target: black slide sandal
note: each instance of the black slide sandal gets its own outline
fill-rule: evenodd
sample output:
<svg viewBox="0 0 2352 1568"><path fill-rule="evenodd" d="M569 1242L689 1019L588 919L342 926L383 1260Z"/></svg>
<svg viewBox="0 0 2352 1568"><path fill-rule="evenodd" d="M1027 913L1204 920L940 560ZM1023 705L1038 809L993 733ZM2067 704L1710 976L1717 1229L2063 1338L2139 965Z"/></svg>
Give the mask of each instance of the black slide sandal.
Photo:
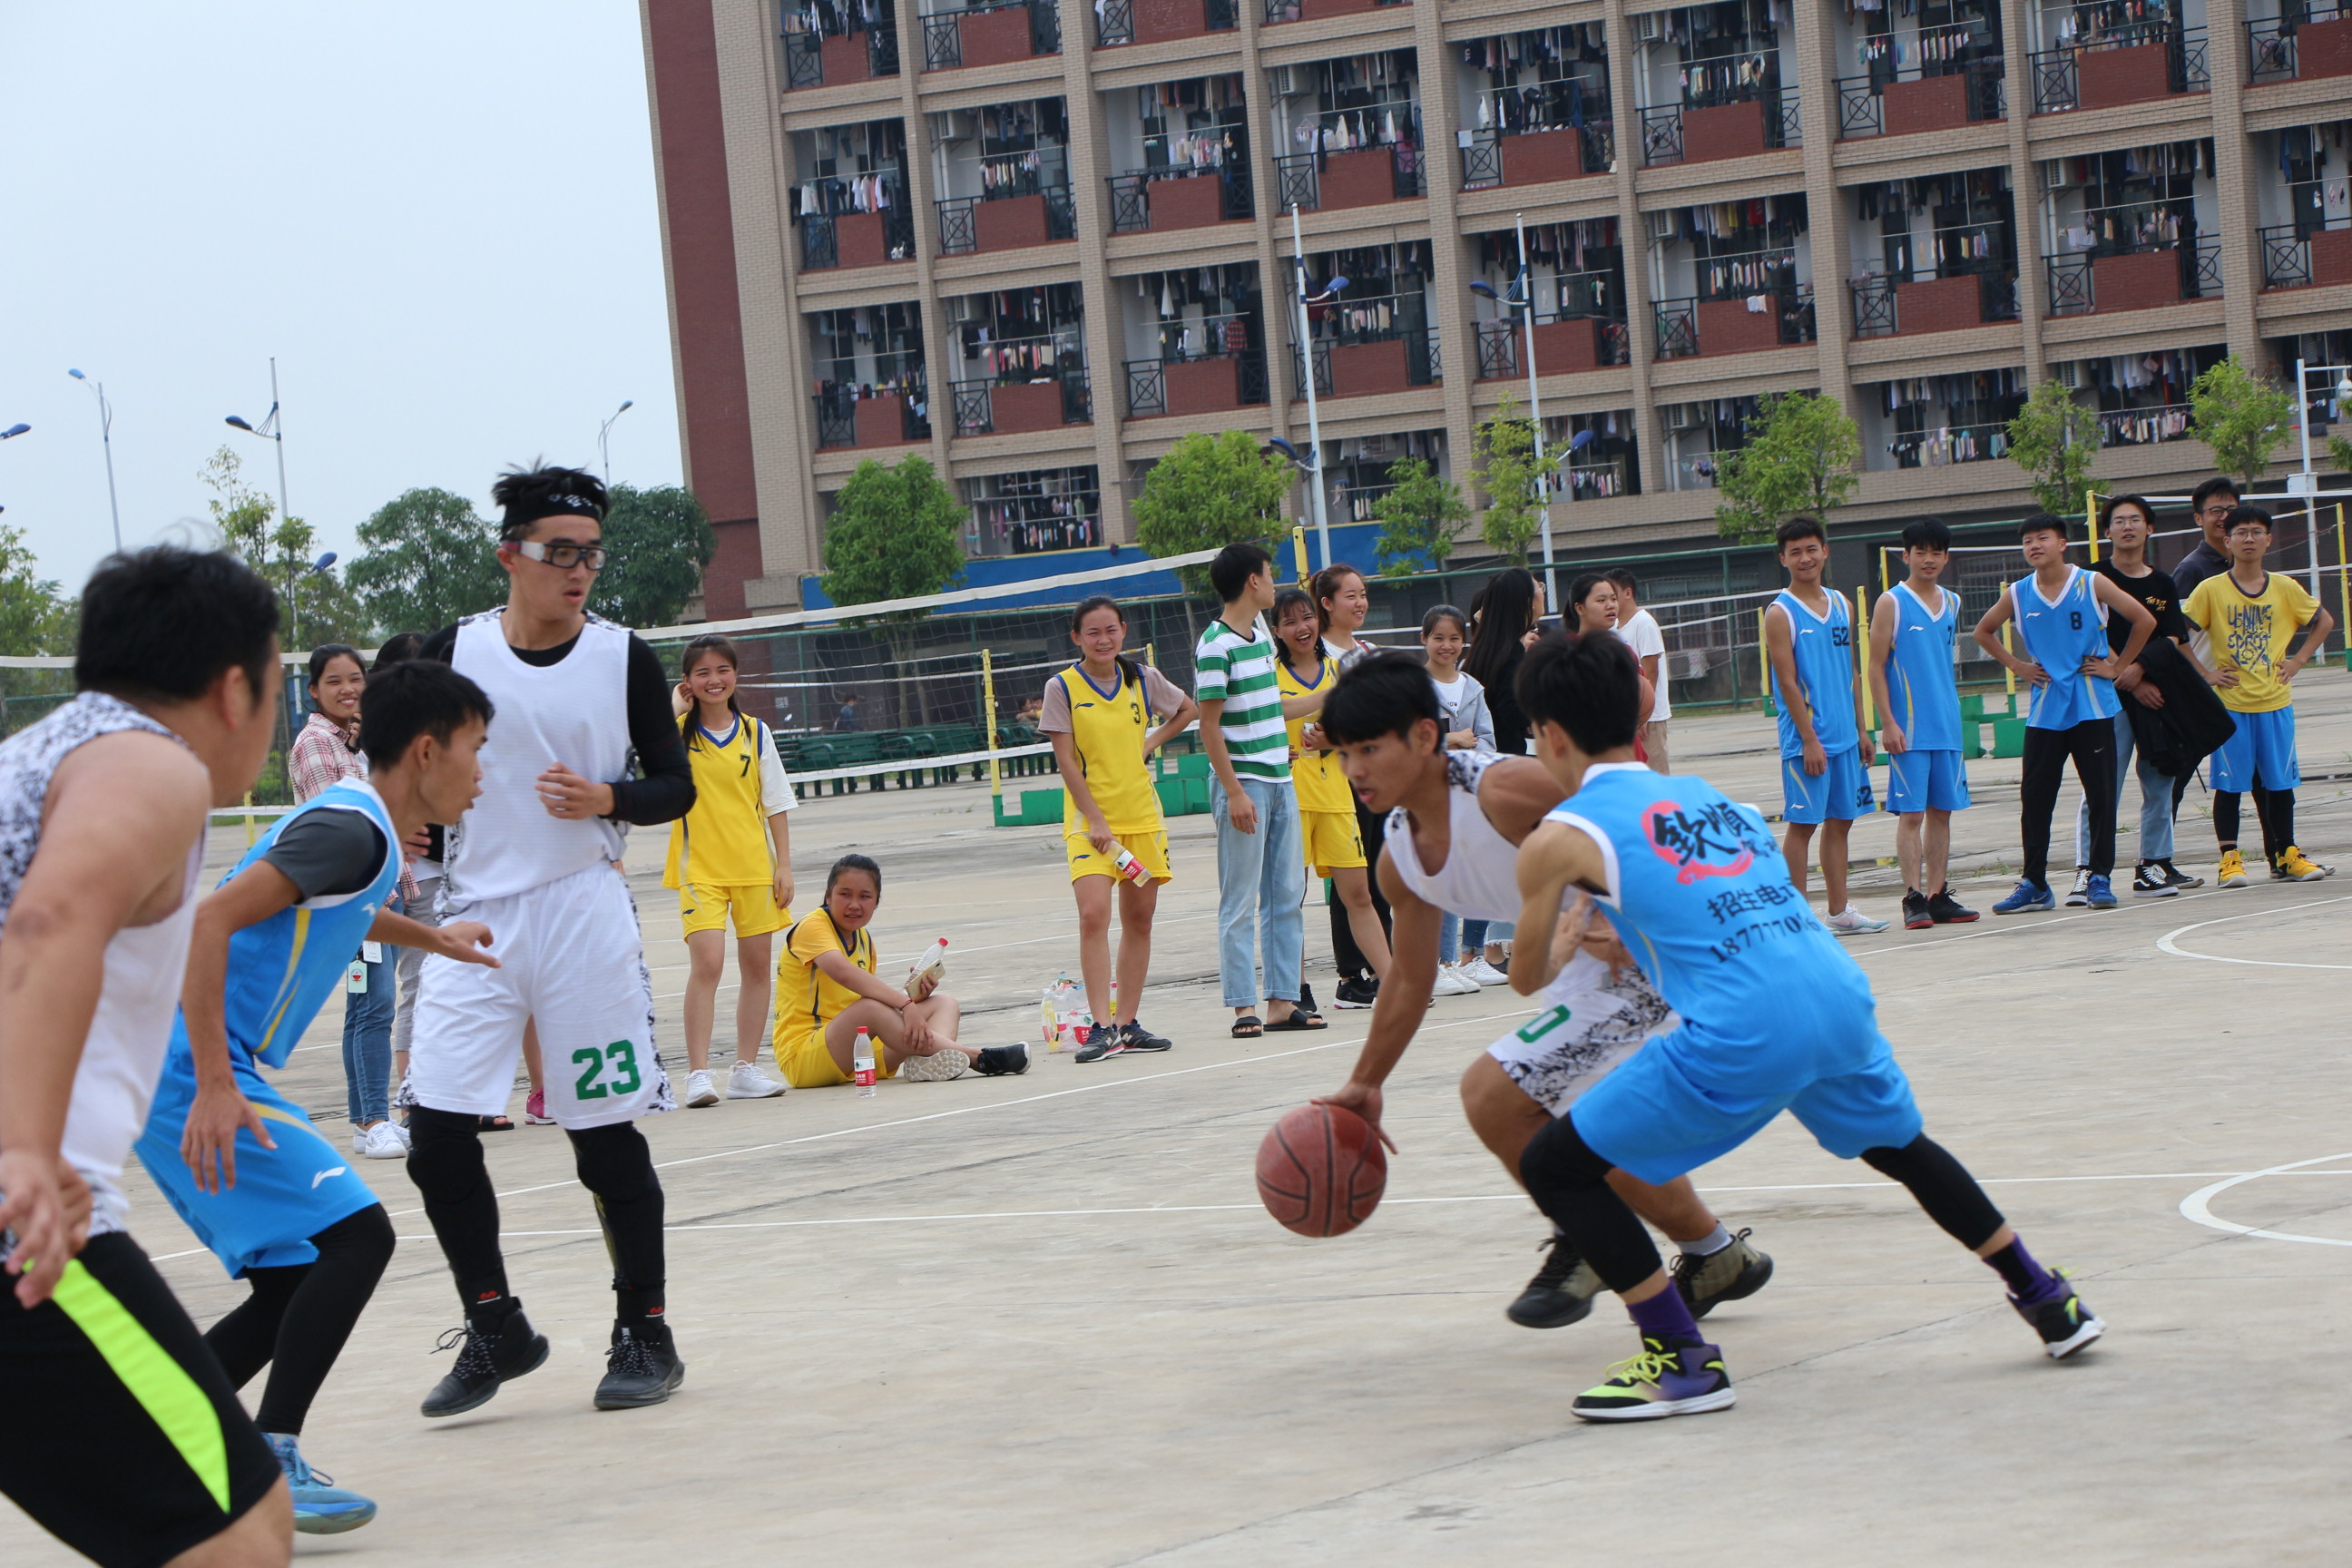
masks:
<svg viewBox="0 0 2352 1568"><path fill-rule="evenodd" d="M1319 1016L1301 1009L1265 1026L1266 1031L1305 1032L1328 1028L1328 1022Z"/></svg>
<svg viewBox="0 0 2352 1568"><path fill-rule="evenodd" d="M1235 1018L1231 1030L1232 1037L1235 1038L1256 1038L1262 1036L1266 1026L1255 1015L1243 1015Z"/></svg>

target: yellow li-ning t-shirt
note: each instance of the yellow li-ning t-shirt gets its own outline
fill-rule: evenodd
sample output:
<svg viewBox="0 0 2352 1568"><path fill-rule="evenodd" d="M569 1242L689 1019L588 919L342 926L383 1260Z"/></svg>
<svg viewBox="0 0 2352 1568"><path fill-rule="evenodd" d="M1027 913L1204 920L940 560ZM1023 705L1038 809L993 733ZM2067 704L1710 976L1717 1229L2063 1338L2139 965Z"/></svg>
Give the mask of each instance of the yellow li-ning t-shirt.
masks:
<svg viewBox="0 0 2352 1568"><path fill-rule="evenodd" d="M2292 686L2278 679L2277 671L2297 631L2315 616L2318 605L2302 585L2282 573L2271 572L2261 595L2249 597L2226 572L2202 580L2182 605L2185 616L2206 632L2217 668L2236 669L2239 683L2218 690L2225 707L2237 712L2270 712L2291 705Z"/></svg>

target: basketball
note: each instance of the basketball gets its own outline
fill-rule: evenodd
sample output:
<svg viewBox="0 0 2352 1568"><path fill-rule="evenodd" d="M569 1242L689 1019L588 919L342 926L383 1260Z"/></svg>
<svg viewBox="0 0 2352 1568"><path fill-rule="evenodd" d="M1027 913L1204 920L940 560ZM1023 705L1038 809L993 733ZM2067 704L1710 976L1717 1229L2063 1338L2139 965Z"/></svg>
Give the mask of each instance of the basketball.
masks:
<svg viewBox="0 0 2352 1568"><path fill-rule="evenodd" d="M1269 1213L1286 1228L1307 1237L1328 1237L1349 1232L1370 1216L1383 1194L1386 1177L1385 1152L1377 1133L1361 1117L1347 1109L1311 1102L1286 1113L1265 1135L1256 1157L1256 1178L1260 1196Z"/></svg>

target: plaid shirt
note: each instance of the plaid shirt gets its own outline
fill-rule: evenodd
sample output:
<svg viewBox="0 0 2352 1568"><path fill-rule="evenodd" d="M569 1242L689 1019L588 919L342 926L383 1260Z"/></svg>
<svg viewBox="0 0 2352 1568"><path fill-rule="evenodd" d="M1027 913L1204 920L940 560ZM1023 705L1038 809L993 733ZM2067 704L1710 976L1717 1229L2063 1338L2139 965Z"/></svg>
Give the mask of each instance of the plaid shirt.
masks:
<svg viewBox="0 0 2352 1568"><path fill-rule="evenodd" d="M345 777L366 777L366 759L352 746L341 730L322 715L313 711L294 742L288 757L289 780L297 804L304 803ZM419 890L404 852L398 889L404 900L416 899Z"/></svg>

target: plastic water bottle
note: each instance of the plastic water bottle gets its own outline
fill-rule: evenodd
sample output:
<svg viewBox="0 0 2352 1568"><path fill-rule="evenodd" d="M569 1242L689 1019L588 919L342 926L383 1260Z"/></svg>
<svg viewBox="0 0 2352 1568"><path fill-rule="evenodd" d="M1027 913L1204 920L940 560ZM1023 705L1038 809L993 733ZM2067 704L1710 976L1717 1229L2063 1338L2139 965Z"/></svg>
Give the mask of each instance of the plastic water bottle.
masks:
<svg viewBox="0 0 2352 1568"><path fill-rule="evenodd" d="M911 990L929 974L943 979L948 942L944 937L936 940L910 971L908 982L908 989Z"/></svg>
<svg viewBox="0 0 2352 1568"><path fill-rule="evenodd" d="M1151 876L1148 868L1122 845L1118 847L1114 858L1118 874L1130 882L1140 885L1149 881Z"/></svg>
<svg viewBox="0 0 2352 1568"><path fill-rule="evenodd" d="M877 1095L877 1072L873 1049L866 1028L860 1027L856 1032L853 1051L854 1074L857 1097L871 1098Z"/></svg>

